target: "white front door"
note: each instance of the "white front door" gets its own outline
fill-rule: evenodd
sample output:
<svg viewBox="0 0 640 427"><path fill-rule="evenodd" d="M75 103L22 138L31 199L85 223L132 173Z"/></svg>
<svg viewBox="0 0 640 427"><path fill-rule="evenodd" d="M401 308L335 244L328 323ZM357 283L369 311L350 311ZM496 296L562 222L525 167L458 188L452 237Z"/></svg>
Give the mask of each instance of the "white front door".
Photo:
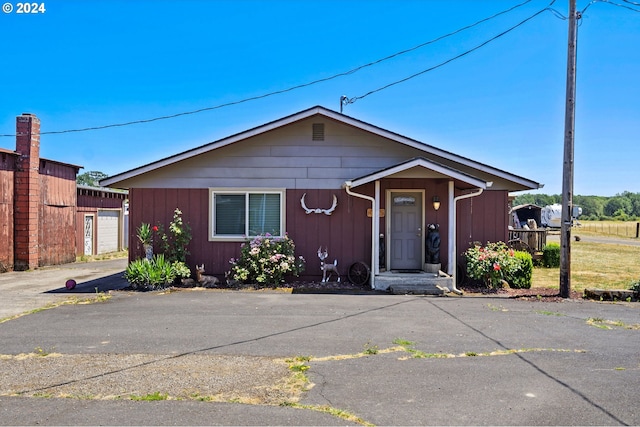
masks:
<svg viewBox="0 0 640 427"><path fill-rule="evenodd" d="M390 237L389 246L390 270L422 270L423 264L423 223L422 212L423 198L422 192L416 191L391 191L390 196L390 227L389 231Z"/></svg>

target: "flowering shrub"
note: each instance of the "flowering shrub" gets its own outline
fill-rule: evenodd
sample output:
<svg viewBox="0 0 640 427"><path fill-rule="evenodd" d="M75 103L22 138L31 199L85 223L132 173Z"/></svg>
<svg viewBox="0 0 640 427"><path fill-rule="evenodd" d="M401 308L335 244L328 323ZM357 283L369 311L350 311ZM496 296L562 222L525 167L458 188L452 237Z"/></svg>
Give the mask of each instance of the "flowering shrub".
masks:
<svg viewBox="0 0 640 427"><path fill-rule="evenodd" d="M261 286L268 286L275 287L284 282L284 276L288 274L298 276L300 272L304 271L305 261L301 256L296 258L295 253L295 244L288 236L282 237L274 237L267 233L256 237L241 246L241 254L239 259L232 258L229 262L232 266L230 274L230 278L245 283L252 283Z"/></svg>
<svg viewBox="0 0 640 427"><path fill-rule="evenodd" d="M464 255L467 263L467 274L470 278L483 281L487 286L495 288L500 286L502 281L517 275L520 269L520 262L515 256L515 251L507 247L504 242L498 242L496 243L488 243L484 247L477 244L467 250Z"/></svg>
<svg viewBox="0 0 640 427"><path fill-rule="evenodd" d="M171 264L172 268L174 271L177 278L188 278L192 275L190 268L184 262L180 261L173 261Z"/></svg>
<svg viewBox="0 0 640 427"><path fill-rule="evenodd" d="M192 238L191 229L188 223L184 222L182 218L182 213L178 207L174 211L173 219L169 224L169 236L165 233L163 224L159 224L153 227L153 231L157 233L160 239L161 250L170 260L175 261L186 262L186 257L191 253L186 249Z"/></svg>

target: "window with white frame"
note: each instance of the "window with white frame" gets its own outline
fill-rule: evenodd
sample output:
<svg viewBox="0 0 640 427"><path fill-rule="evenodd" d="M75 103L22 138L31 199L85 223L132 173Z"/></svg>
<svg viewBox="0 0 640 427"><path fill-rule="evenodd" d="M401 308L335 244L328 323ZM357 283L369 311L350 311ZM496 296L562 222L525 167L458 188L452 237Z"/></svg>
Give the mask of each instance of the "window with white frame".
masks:
<svg viewBox="0 0 640 427"><path fill-rule="evenodd" d="M284 190L249 190L235 191L211 189L211 229L210 238L242 238L248 236L255 236L268 233L275 236L283 236L284 224Z"/></svg>

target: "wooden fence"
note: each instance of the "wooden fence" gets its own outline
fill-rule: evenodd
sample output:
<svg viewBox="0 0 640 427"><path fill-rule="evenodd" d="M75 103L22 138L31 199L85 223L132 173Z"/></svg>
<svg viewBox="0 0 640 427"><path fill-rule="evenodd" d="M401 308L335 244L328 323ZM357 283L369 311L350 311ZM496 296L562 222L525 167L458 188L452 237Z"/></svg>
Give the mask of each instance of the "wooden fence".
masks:
<svg viewBox="0 0 640 427"><path fill-rule="evenodd" d="M632 238L640 238L640 222L622 221L593 221L583 222L581 221L576 232L580 231L591 232L599 234Z"/></svg>
<svg viewBox="0 0 640 427"><path fill-rule="evenodd" d="M522 229L509 230L509 242L511 246L521 250L527 250L533 255L536 253L542 253L543 249L546 244L547 236L547 229L538 229L534 230Z"/></svg>

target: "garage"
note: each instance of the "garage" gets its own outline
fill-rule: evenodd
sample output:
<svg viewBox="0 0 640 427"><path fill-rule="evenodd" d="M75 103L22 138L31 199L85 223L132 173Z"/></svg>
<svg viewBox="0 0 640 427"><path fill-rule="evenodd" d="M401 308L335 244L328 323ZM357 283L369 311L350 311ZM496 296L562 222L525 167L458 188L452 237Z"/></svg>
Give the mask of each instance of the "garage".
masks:
<svg viewBox="0 0 640 427"><path fill-rule="evenodd" d="M120 210L100 210L98 214L97 232L98 248L97 254L119 251L119 232L120 228L119 226Z"/></svg>

